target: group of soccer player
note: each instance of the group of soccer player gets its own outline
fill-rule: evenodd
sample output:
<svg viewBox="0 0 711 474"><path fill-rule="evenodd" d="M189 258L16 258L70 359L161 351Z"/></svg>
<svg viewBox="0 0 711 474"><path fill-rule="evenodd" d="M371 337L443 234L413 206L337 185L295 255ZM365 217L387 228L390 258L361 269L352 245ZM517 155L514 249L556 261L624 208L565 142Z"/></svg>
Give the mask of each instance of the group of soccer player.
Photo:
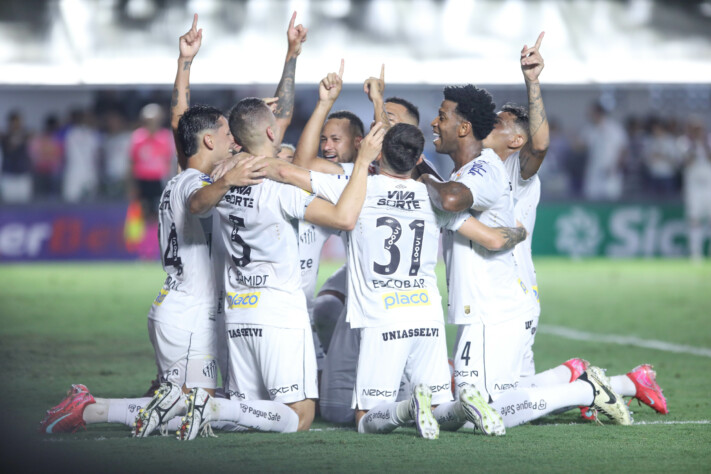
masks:
<svg viewBox="0 0 711 474"><path fill-rule="evenodd" d="M441 179L423 154L424 142L416 106L403 98L385 98L385 71L364 81L364 92L373 105L374 120L367 135L360 119L349 111L330 112L341 91L345 65L320 81L318 102L294 150L280 143L293 114L295 69L308 29L295 23L295 12L287 29L288 47L283 73L274 98L247 98L238 102L227 116L214 107L190 104L189 73L203 38L195 17L191 29L182 36L171 113L181 170L163 190L159 208L159 236L166 279L148 314L148 331L155 352L159 383L152 397L132 399L95 399L84 385L75 384L63 402L49 410L40 428L47 433L74 431L90 423L113 422L128 424L136 438L173 430L181 441L212 433L212 429L287 432L309 430L317 410L325 421L355 423L360 433L385 433L412 424L421 438L436 439L441 429L456 430L466 425L485 435L503 435L506 429L561 410L581 407L583 417L596 420L599 411L623 426L633 422L623 396L634 397L663 414L668 408L651 366L644 363L626 374L608 378L603 370L577 358L536 374L532 349L540 311L531 244L541 185L537 175L550 141L539 81L544 64L540 51L543 32L532 47L524 46L519 59L528 94L528 108L507 104L497 113L490 93L472 85L444 87L444 99L432 123L435 151L451 157L455 168L447 182ZM321 249L333 233L343 237L348 261L314 295ZM444 251L448 292L448 321L458 326L452 358L448 361L442 304L435 273L440 234ZM217 387L218 369L225 386Z"/></svg>

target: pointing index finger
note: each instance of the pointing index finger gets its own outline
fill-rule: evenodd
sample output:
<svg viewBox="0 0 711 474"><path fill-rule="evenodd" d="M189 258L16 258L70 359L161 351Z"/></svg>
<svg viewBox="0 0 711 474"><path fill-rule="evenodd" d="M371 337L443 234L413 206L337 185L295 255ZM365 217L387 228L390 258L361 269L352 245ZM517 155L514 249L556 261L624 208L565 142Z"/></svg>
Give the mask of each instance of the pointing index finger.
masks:
<svg viewBox="0 0 711 474"><path fill-rule="evenodd" d="M289 25L289 29L293 29L294 28L295 20L297 13L298 12L294 11L291 18Z"/></svg>
<svg viewBox="0 0 711 474"><path fill-rule="evenodd" d="M380 81L384 81L384 62L381 66Z"/></svg>
<svg viewBox="0 0 711 474"><path fill-rule="evenodd" d="M545 34L545 31L542 31L539 35L535 44L535 48L537 49L540 48L541 43L543 38Z"/></svg>
<svg viewBox="0 0 711 474"><path fill-rule="evenodd" d="M195 12L191 30L196 31L197 31L198 14L196 13Z"/></svg>
<svg viewBox="0 0 711 474"><path fill-rule="evenodd" d="M344 69L344 59L341 59L340 67L338 75L340 79L341 78L343 77Z"/></svg>

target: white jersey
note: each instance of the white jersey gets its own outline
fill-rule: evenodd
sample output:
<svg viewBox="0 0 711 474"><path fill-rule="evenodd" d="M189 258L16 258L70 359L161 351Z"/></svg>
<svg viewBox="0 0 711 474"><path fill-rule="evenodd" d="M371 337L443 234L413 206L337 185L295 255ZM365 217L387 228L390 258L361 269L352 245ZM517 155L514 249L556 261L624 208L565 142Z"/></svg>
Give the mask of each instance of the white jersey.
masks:
<svg viewBox="0 0 711 474"><path fill-rule="evenodd" d="M538 290L536 274L532 259L532 237L535 225L537 207L540 200L541 184L537 173L527 180L521 178L520 158L518 151L507 158L504 162L511 183L514 202L514 211L515 219L523 225L528 233L525 240L514 247L513 252L515 261L521 278L526 286L534 292L537 306L539 306L538 299Z"/></svg>
<svg viewBox="0 0 711 474"><path fill-rule="evenodd" d="M325 243L331 235L337 232L333 230L315 225L301 219L298 224L298 228L299 262L302 282L301 286L306 298L307 304L307 308L311 310L318 279L318 272L320 261L321 252Z"/></svg>
<svg viewBox="0 0 711 474"><path fill-rule="evenodd" d="M215 281L204 226L209 225L209 218L211 211L201 216L191 214L189 210L189 198L197 190L212 183L210 177L197 170L190 168L171 179L166 186L161 196L158 214L159 224L158 236L161 250L162 265L167 275L165 282L151 308L148 318L191 331L195 330L205 323L201 318L214 319L215 295ZM209 308L208 311L191 311L198 308Z"/></svg>
<svg viewBox="0 0 711 474"><path fill-rule="evenodd" d="M347 316L352 328L377 327L401 323L410 327L413 323L442 322L441 299L437 285L435 271L440 228L449 224L449 218L454 215L434 211L424 184L409 179L403 180L382 175L368 176L366 199L355 228L348 233L347 257L348 281ZM314 192L335 203L348 182L343 175L329 175L311 172L311 181Z"/></svg>
<svg viewBox="0 0 711 474"><path fill-rule="evenodd" d="M521 316L533 315L536 311L531 292L518 276L512 252L490 252L478 244L455 232L444 231L443 246L449 292L448 319L451 324L469 324L481 321L487 323L501 322ZM462 183L471 191L473 198L471 214L481 222L491 227L515 227L514 209L510 182L504 165L498 156L491 149L484 149L479 157L466 164L460 169L452 173L450 180Z"/></svg>
<svg viewBox="0 0 711 474"><path fill-rule="evenodd" d="M220 235L225 251L224 279L225 293L224 307L227 324L247 323L267 325L288 328L310 328L304 295L301 289L301 273L297 256L299 252L296 228L298 219L303 219L306 208L314 196L295 187L266 180L262 183L254 186L232 187L217 205L217 214L219 218Z"/></svg>

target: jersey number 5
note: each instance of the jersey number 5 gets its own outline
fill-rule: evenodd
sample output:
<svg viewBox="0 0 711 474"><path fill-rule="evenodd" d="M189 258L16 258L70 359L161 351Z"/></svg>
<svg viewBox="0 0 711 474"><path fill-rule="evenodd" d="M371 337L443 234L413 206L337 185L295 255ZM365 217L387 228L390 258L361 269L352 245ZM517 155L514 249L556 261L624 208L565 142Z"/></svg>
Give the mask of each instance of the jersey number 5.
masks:
<svg viewBox="0 0 711 474"><path fill-rule="evenodd" d="M392 275L397 269L401 259L400 249L395 245L402 235L402 227L399 221L391 217L386 216L376 219L376 227L386 226L390 228L392 232L390 236L384 240L384 248L390 253L390 261L384 265L374 262L373 267L374 272L383 275ZM409 271L409 276L417 276L420 267L421 255L424 232L424 220L418 219L413 221L409 224L409 228L414 231L410 268Z"/></svg>
<svg viewBox="0 0 711 474"><path fill-rule="evenodd" d="M238 258L233 255L231 257L235 265L239 267L244 267L250 263L251 252L251 248L249 247L238 233L239 227L245 228L244 218L230 215L229 218L233 225L231 236L231 241L239 244L242 248L242 257Z"/></svg>

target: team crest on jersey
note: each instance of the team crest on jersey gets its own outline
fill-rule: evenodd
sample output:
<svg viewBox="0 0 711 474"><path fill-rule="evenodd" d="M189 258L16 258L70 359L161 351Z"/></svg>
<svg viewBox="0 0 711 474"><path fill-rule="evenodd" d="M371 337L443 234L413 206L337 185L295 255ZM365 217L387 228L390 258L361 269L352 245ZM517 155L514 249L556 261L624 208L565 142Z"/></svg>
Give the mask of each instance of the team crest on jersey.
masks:
<svg viewBox="0 0 711 474"><path fill-rule="evenodd" d="M244 293L238 294L234 292L229 292L226 297L227 303L229 309L244 308L256 308L258 305L260 296L260 292Z"/></svg>
<svg viewBox="0 0 711 474"><path fill-rule="evenodd" d="M471 309L469 305L465 305L467 306L464 306L464 313L466 314L470 314L471 310Z"/></svg>
<svg viewBox="0 0 711 474"><path fill-rule="evenodd" d="M201 186L204 187L213 184L213 182L209 175L203 174L202 173L199 177L200 183L201 181Z"/></svg>
<svg viewBox="0 0 711 474"><path fill-rule="evenodd" d="M429 305L429 296L427 290L421 289L423 290L418 290L403 292L397 292L387 293L382 296L385 309L419 306Z"/></svg>
<svg viewBox="0 0 711 474"><path fill-rule="evenodd" d="M154 302L155 306L160 306L168 294L170 290L165 289L161 288Z"/></svg>

